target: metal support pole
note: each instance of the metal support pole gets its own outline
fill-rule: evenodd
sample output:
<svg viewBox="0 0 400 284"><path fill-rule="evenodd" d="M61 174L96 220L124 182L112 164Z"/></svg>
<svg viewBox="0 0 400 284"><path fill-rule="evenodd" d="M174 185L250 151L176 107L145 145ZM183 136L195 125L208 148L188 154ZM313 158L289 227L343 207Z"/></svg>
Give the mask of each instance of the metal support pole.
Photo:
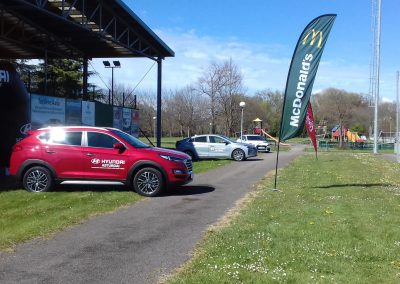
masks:
<svg viewBox="0 0 400 284"><path fill-rule="evenodd" d="M45 95L47 95L47 90L48 74L48 70L47 65L48 67L48 61L47 50L45 50L45 69L44 71L45 75L44 90Z"/></svg>
<svg viewBox="0 0 400 284"><path fill-rule="evenodd" d="M376 65L377 67L375 71L376 71L376 82L375 86L376 90L375 95L375 99L374 120L374 146L373 153L376 154L378 153L378 118L379 96L379 88L380 58L380 40L381 18L381 0L378 0L377 5L377 27L376 44Z"/></svg>
<svg viewBox="0 0 400 284"><path fill-rule="evenodd" d="M111 105L114 106L114 67L111 67L112 71L112 77L111 92Z"/></svg>
<svg viewBox="0 0 400 284"><path fill-rule="evenodd" d="M85 99L89 100L88 93L88 58L86 57L84 57L83 62L83 91L82 95L83 99Z"/></svg>
<svg viewBox="0 0 400 284"><path fill-rule="evenodd" d="M243 109L244 109L242 106L241 111L241 127L240 138L242 141L243 137Z"/></svg>
<svg viewBox="0 0 400 284"><path fill-rule="evenodd" d="M397 161L400 162L399 150L399 137L400 139L399 132L399 105L400 101L399 96L399 71L397 71L396 82L396 144L395 148L397 156Z"/></svg>
<svg viewBox="0 0 400 284"><path fill-rule="evenodd" d="M160 56L157 60L158 69L157 76L157 123L157 147L161 147L161 121L161 105L162 101L161 98L162 78L162 59Z"/></svg>

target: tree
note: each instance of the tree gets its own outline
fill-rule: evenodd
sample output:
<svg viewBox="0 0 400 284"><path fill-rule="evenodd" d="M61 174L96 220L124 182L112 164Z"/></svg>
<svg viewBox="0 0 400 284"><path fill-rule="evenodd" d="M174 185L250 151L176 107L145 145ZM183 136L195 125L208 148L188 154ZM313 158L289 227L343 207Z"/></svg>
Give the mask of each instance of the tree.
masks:
<svg viewBox="0 0 400 284"><path fill-rule="evenodd" d="M38 88L40 93L44 93L48 95L60 97L71 98L75 99L81 97L82 92L83 78L83 72L82 74L83 67L82 62L77 61L68 59L49 59L47 67L47 87L46 84L46 74L45 70L46 68L45 63L40 63L40 69L38 73L40 80L38 84Z"/></svg>
<svg viewBox="0 0 400 284"><path fill-rule="evenodd" d="M320 119L328 121L330 128L338 124L342 127L346 126L349 128L356 124L362 124L366 130L371 122L370 115L370 111L368 108L368 100L360 94L347 92L339 89L329 88L314 96L313 97L313 101L314 105L317 105L318 116ZM340 147L342 147L343 138L341 134L339 138Z"/></svg>
<svg viewBox="0 0 400 284"><path fill-rule="evenodd" d="M210 107L211 127L213 134L216 129L217 103L217 96L221 91L224 82L223 73L221 65L216 63L212 63L199 79L197 84L198 88L199 94L208 96L210 100Z"/></svg>
<svg viewBox="0 0 400 284"><path fill-rule="evenodd" d="M224 127L225 135L232 136L235 132L234 126L239 122L240 112L239 104L243 95L241 94L243 89L242 84L242 76L236 65L230 60L223 63L220 67L221 83L219 92L217 94L217 101L221 112L220 112Z"/></svg>

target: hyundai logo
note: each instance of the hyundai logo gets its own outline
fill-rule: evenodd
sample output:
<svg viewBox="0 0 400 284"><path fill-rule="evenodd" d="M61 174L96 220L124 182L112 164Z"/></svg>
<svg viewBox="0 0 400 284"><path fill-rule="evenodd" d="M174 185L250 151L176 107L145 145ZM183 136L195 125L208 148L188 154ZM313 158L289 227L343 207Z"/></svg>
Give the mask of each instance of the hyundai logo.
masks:
<svg viewBox="0 0 400 284"><path fill-rule="evenodd" d="M28 124L23 124L25 125L21 126L20 131L20 133L26 136L27 134L28 136L28 131L31 130L31 123L26 123Z"/></svg>
<svg viewBox="0 0 400 284"><path fill-rule="evenodd" d="M91 160L92 165L93 164L99 164L100 163L100 159L94 158Z"/></svg>

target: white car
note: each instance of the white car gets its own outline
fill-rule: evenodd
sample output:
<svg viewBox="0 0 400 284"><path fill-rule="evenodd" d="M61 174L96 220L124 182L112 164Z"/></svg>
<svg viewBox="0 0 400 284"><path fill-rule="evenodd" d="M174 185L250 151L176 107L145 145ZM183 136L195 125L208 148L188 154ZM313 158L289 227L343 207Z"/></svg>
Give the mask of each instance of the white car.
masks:
<svg viewBox="0 0 400 284"><path fill-rule="evenodd" d="M195 159L214 158L231 158L236 161L240 161L245 160L248 158L257 156L257 150L255 146L250 144L238 143L232 140L225 136L212 134L205 135L196 135L192 137L181 140L176 142L176 149L186 153Z"/></svg>
<svg viewBox="0 0 400 284"><path fill-rule="evenodd" d="M270 152L270 145L264 137L259 135L244 135L243 134L242 139L237 139L237 142L245 143L254 145L260 153L261 152Z"/></svg>

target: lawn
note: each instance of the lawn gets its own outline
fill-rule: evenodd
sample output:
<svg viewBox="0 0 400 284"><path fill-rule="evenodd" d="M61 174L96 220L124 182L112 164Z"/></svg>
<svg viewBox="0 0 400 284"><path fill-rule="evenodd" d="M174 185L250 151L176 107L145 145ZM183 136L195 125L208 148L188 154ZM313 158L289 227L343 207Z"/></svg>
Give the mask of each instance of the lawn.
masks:
<svg viewBox="0 0 400 284"><path fill-rule="evenodd" d="M22 189L12 190L0 190L0 251L5 250L12 250L15 245L21 242L40 236L47 236L53 233L61 230L68 226L80 223L92 216L113 211L124 206L128 206L143 199L141 196L122 186L75 186L58 186L54 191L45 193L29 193ZM232 160L207 160L194 162L194 172L196 174L229 164Z"/></svg>
<svg viewBox="0 0 400 284"><path fill-rule="evenodd" d="M207 234L205 240L198 245L194 258L175 275L167 283L400 283L400 189L399 164L385 161L372 154L348 152L319 153L318 162L313 154L307 154L297 160L288 167L279 172L278 183L279 192L273 191L273 176L269 176L250 196L245 204L223 222L212 228Z"/></svg>

